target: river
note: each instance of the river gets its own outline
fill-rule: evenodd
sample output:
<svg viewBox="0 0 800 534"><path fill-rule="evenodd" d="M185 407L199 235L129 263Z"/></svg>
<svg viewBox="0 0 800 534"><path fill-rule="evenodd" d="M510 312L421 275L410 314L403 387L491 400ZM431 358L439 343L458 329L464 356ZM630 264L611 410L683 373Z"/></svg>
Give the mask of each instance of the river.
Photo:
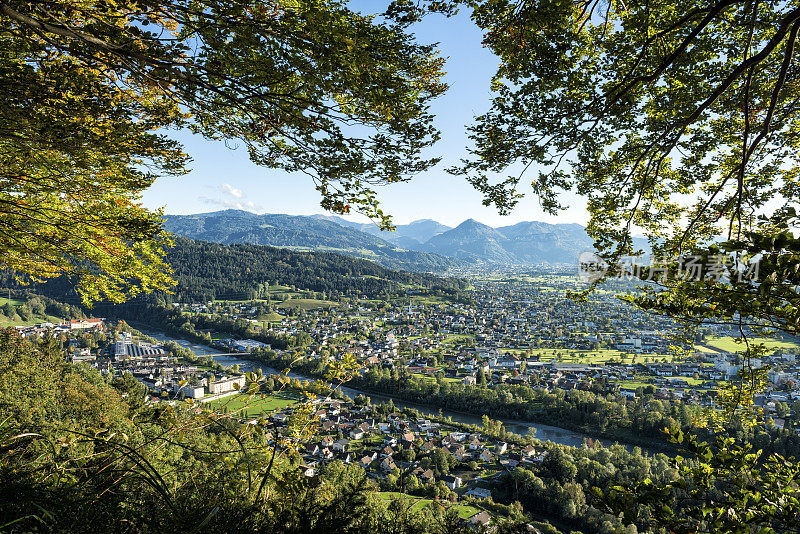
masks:
<svg viewBox="0 0 800 534"><path fill-rule="evenodd" d="M599 440L585 434L553 426L513 420L505 420L501 419L506 429L511 432L522 435L527 435L530 429L534 427L536 439L571 446L579 446L583 444L585 439ZM265 374L280 374L272 368L267 368L237 356L226 355L211 347L186 340L172 337L160 332L142 329L142 333L163 342L171 340L186 348L190 349L199 356L211 356L223 366L239 364L240 370L244 372L253 371L260 366ZM364 392L344 386L339 386L342 392L352 398L360 394L366 395L374 401L392 400L395 405L401 408L412 408L427 415L436 416L440 414L457 422L482 426L482 418L476 415L422 405L383 395ZM316 380L290 371L289 377L304 380ZM623 444L627 449L632 450L632 446Z"/></svg>

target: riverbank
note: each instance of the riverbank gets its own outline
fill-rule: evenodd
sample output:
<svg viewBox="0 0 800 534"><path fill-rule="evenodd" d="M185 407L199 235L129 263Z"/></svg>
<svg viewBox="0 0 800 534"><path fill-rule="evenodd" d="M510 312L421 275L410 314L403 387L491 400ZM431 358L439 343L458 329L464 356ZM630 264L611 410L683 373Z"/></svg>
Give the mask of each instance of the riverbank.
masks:
<svg viewBox="0 0 800 534"><path fill-rule="evenodd" d="M531 428L535 429L535 439L542 441L546 441L569 446L581 446L588 440L597 441L606 446L616 442L630 450L636 446L651 453L663 453L674 456L677 452L666 443L660 443L648 438L639 438L629 434L602 433L571 425L565 421L558 426L546 422L528 421L499 417L491 417L503 423L508 431L521 436L527 436ZM383 392L371 390L360 386L342 386L338 388L342 393L352 398L362 394L378 401L391 401L397 406L411 408L430 417L450 417L454 422L481 427L483 414L423 403ZM262 360L243 353L239 355L230 355L224 347L217 348L212 346L171 336L163 332L156 332L148 326L140 329L143 333L161 341L174 341L184 347L192 350L199 356L210 356L222 365L227 366L238 364L243 371L252 371L260 367L265 374L276 375L281 374L275 368L283 365L271 366ZM291 371L288 377L302 380L317 380L321 377Z"/></svg>
<svg viewBox="0 0 800 534"><path fill-rule="evenodd" d="M608 432L602 433L564 421L561 427L539 421L526 421L487 414L494 420L502 422L507 431L526 437L532 427L535 431L535 439L571 446L581 446L588 440L604 445L619 444L629 450L638 447L652 454L661 453L674 456L678 453L667 441L661 442L651 438L641 438L629 431ZM395 405L412 408L430 417L436 417L440 415L448 415L456 421L475 426L480 428L484 413L465 411L433 404L427 404L401 396L373 390L358 384L339 387L343 392L352 398L357 395L369 396L372 400L387 401L391 400ZM290 377L305 380L317 380L322 378L292 371ZM272 366L263 367L263 362L257 359L249 359L251 365L262 365L263 371L278 374Z"/></svg>

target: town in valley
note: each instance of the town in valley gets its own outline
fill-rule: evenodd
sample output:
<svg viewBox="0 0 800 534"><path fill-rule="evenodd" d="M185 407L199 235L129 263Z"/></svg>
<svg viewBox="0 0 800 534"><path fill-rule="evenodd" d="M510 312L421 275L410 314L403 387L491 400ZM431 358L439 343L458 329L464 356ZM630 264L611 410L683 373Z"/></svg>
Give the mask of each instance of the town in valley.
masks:
<svg viewBox="0 0 800 534"><path fill-rule="evenodd" d="M650 409L663 412L655 424L661 424L672 412L688 419L698 409L714 409L719 384L734 377L743 364L735 332L730 326L702 325L689 336L673 319L647 314L619 300L626 287L607 285L582 302L565 297L565 292L582 288L574 274L548 271L474 279L455 297L410 287L397 297L385 300L323 294L294 287L268 284L262 299L169 303L170 311L186 319L185 331L164 333L158 326L108 318L79 317L62 323L40 322L46 298L27 292L14 294L3 309L7 320L24 320L16 329L23 337L59 339L74 365L90 366L111 377L135 379L148 390L148 403L194 403L201 408L221 411L244 423L265 425L277 447L290 432L296 407L312 405L316 434L290 451L299 470L310 478L329 461L360 465L386 495L412 493L422 502L437 500L454 507L466 522L489 525L492 515L476 504L490 500L500 474L546 462L551 443L531 432L507 431L502 419L522 419L583 432L583 447L619 442L648 449L648 443L608 431L610 422L554 420L501 412L495 419L484 415L480 424L462 423L438 412L436 403L451 396L492 393L514 405L523 391L531 406L550 394L569 399L580 393L593 394L631 410L645 401ZM768 368L768 384L756 399L776 428L793 429L800 406L800 365L797 361L800 346L793 338L762 339L768 351L750 365ZM347 381L326 380L325 368L338 361L349 361L351 376ZM407 392L412 386L436 392L429 405ZM406 382L405 390L386 390L386 384ZM292 371L287 377L279 371L284 362L291 362ZM423 412L407 406L404 400L429 408ZM256 381L259 393L253 396L250 384Z"/></svg>

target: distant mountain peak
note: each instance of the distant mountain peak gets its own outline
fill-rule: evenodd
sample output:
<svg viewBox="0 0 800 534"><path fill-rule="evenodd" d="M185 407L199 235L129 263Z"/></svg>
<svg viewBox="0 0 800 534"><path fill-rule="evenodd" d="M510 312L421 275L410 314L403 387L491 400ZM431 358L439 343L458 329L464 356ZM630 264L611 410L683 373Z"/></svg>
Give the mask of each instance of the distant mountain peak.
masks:
<svg viewBox="0 0 800 534"><path fill-rule="evenodd" d="M165 228L174 234L196 239L224 244L245 243L306 250L335 252L371 260L386 267L422 271L443 271L457 264L453 259L424 251L405 250L377 235L363 231L359 223L349 223L337 217L276 214L266 214L260 215L240 210L224 210L213 213L181 216L173 215L166 217Z"/></svg>
<svg viewBox="0 0 800 534"><path fill-rule="evenodd" d="M381 231L376 224L355 222L333 215L319 214L308 216L296 216L281 214L257 214L242 210L228 209L210 213L182 216L167 216L166 228L178 235L222 243L249 243L309 250L323 250L337 252L373 260L387 267L417 270L441 270L463 264L459 260L476 263L522 266L575 263L579 253L593 248L593 240L589 238L584 227L575 223L549 223L534 221L524 221L496 228L469 217L453 229L432 219L419 219L407 224L397 224L394 232Z"/></svg>
<svg viewBox="0 0 800 534"><path fill-rule="evenodd" d="M491 228L491 227L472 218L469 218L459 224L456 228L478 227L482 227Z"/></svg>
<svg viewBox="0 0 800 534"><path fill-rule="evenodd" d="M244 210L230 208L227 209L210 212L199 213L186 215L168 215L165 217L187 217L200 218L223 217L227 216L230 217L258 217L259 215L255 213Z"/></svg>

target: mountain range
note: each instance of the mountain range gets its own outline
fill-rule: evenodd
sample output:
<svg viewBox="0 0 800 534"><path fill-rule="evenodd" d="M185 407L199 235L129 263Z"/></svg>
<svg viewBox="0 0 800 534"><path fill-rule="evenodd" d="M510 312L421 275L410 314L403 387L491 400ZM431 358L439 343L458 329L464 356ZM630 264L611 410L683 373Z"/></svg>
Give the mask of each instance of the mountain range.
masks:
<svg viewBox="0 0 800 534"><path fill-rule="evenodd" d="M259 215L237 209L210 213L166 216L165 228L172 233L194 239L227 244L244 243L282 247L300 250L331 251L371 260L387 268L437 272L470 265L532 266L546 264L574 264L581 252L592 249L592 239L587 235L584 227L578 224L551 224L532 221L494 228L469 218L454 228L428 218L397 226L394 232L382 231L372 223L358 223L328 215L296 216L280 214Z"/></svg>
<svg viewBox="0 0 800 534"><path fill-rule="evenodd" d="M335 252L355 257L371 260L386 268L416 271L443 272L459 265L459 260L424 251L406 249L349 225L344 225L321 217L278 214L267 214L261 215L239 210L226 210L217 212L188 215L167 215L164 227L174 234L194 239L225 244L243 243L288 248L295 250Z"/></svg>
<svg viewBox="0 0 800 534"><path fill-rule="evenodd" d="M381 231L375 223L356 223L336 216L312 215L313 218L330 221L343 226L356 229L360 231L380 238L406 249L418 250L420 246L431 238L437 235L452 229L452 228L430 219L421 219L405 225L396 225L395 232Z"/></svg>

